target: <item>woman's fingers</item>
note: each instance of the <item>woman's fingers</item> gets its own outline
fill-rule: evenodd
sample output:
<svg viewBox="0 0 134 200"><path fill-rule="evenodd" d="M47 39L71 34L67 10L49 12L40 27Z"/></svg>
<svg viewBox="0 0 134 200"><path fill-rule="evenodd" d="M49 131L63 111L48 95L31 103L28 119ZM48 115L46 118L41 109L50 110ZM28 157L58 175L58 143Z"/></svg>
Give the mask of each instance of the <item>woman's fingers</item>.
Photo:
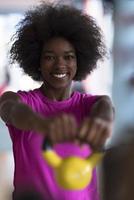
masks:
<svg viewBox="0 0 134 200"><path fill-rule="evenodd" d="M101 149L104 145L106 141L106 140L110 135L112 131L111 129L112 125L107 121L103 119L99 118L86 118L80 126L78 129L77 124L75 119L72 115L62 114L50 120L48 120L47 131L47 135L52 145L53 145L56 143L60 143L68 141L75 142L73 141L77 141L77 144L81 144L86 143L90 145L91 145L91 147L97 150L97 149Z"/></svg>
<svg viewBox="0 0 134 200"><path fill-rule="evenodd" d="M60 115L50 120L47 126L48 127L47 129L47 133L48 137L51 141L52 144L59 143L67 141L73 141L74 138L76 134L76 128L77 130L76 122L75 118L73 116L65 114L61 114L63 115Z"/></svg>
<svg viewBox="0 0 134 200"><path fill-rule="evenodd" d="M87 134L90 130L90 125L91 127L90 120L89 119L85 119L83 123L81 125L79 129L78 136L77 136L80 143L80 144L85 143L87 138Z"/></svg>
<svg viewBox="0 0 134 200"><path fill-rule="evenodd" d="M94 137L90 138L92 137L89 137L89 142L94 150L101 150L103 147L105 143L107 138L108 138L108 134L107 127L102 123L104 122L100 122L103 124L97 126L96 124L96 130L94 131L95 133L94 132Z"/></svg>
<svg viewBox="0 0 134 200"><path fill-rule="evenodd" d="M72 141L74 138L76 134L76 129L77 125L76 127L76 122L75 118L71 115L64 114L60 116L60 125L61 129L59 130L61 130L60 134L60 138L59 138L61 142L66 141Z"/></svg>
<svg viewBox="0 0 134 200"><path fill-rule="evenodd" d="M92 143L93 147L93 148L97 150L98 148L98 150L103 148L106 141L111 135L112 131L111 126L109 123L110 122L104 121L103 120L101 125L99 134L96 134L96 136L93 141Z"/></svg>
<svg viewBox="0 0 134 200"><path fill-rule="evenodd" d="M110 135L112 131L111 132L111 127L109 122L100 118L88 118L90 119L86 119L82 124L79 130L78 138L79 138L81 144L84 143L88 143L93 148L97 150L97 149L101 149L104 145L106 141L106 140Z"/></svg>

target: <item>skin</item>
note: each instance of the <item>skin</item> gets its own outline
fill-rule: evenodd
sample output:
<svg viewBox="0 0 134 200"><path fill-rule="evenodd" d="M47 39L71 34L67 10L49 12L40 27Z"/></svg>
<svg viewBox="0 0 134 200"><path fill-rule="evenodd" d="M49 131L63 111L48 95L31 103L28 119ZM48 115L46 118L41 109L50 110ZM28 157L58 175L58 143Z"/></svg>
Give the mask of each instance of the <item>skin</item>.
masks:
<svg viewBox="0 0 134 200"><path fill-rule="evenodd" d="M33 110L23 103L21 101L17 94L12 92L6 92L1 96L0 101L0 115L3 120L7 123L11 124L20 129L25 130L33 130L40 133L45 135L46 133L49 140L52 145L62 142L67 141L77 141L79 145L85 143L89 143L94 150L100 150L103 146L106 140L111 134L114 115L112 103L108 96L100 96L98 101L94 105L92 109L89 117L85 119L77 128L75 119L72 115L62 114L49 118L44 118L32 111ZM71 84L77 70L77 59L75 50L71 43L64 39L58 37L50 40L44 45L41 57L40 64L40 68L44 81L41 88L43 94L53 101L61 101L67 99L71 96Z"/></svg>

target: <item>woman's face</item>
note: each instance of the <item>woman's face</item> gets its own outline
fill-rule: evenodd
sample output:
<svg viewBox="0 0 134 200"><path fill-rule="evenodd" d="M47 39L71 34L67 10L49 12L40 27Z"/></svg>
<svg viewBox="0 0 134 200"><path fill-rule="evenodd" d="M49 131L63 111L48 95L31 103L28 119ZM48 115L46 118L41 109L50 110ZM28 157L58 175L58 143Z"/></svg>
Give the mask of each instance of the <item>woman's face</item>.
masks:
<svg viewBox="0 0 134 200"><path fill-rule="evenodd" d="M65 88L70 85L76 73L77 67L77 62L75 50L71 43L66 40L66 39L58 37L50 39L45 45L44 45L41 58L41 64L40 64L42 76L43 76L44 83L50 88L58 89L63 88Z"/></svg>

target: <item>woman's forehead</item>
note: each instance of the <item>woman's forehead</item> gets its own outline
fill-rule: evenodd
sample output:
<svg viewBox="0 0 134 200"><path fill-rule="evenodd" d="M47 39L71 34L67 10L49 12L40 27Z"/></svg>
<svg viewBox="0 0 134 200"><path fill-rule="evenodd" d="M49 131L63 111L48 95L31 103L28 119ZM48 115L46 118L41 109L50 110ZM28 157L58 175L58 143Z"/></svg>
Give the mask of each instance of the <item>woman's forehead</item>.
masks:
<svg viewBox="0 0 134 200"><path fill-rule="evenodd" d="M74 52L75 50L72 44L67 40L61 37L55 37L57 38L53 38L49 40L44 44L43 51L51 52L52 51L58 51L62 50L63 52L63 50L68 53L69 52Z"/></svg>

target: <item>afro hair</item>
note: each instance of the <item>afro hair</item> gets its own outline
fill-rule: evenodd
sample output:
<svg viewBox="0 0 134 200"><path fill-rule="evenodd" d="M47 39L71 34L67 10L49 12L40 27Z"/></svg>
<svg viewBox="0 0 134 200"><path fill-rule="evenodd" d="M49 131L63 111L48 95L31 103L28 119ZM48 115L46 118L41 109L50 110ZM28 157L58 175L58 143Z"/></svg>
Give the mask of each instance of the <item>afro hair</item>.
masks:
<svg viewBox="0 0 134 200"><path fill-rule="evenodd" d="M78 81L82 80L96 68L98 60L103 59L106 54L106 48L103 39L103 35L101 30L94 19L90 16L84 13L80 10L73 7L61 4L46 3L45 2L34 8L29 10L25 13L25 17L20 22L18 25L18 28L13 38L13 43L11 47L10 52L11 63L17 62L19 63L19 67L23 69L25 73L29 75L32 78L37 81L43 81L41 73L39 69L40 65L40 60L43 47L46 42L50 39L54 37L60 37L64 38L70 42L73 46L75 48L77 60L77 71L74 80Z"/></svg>

